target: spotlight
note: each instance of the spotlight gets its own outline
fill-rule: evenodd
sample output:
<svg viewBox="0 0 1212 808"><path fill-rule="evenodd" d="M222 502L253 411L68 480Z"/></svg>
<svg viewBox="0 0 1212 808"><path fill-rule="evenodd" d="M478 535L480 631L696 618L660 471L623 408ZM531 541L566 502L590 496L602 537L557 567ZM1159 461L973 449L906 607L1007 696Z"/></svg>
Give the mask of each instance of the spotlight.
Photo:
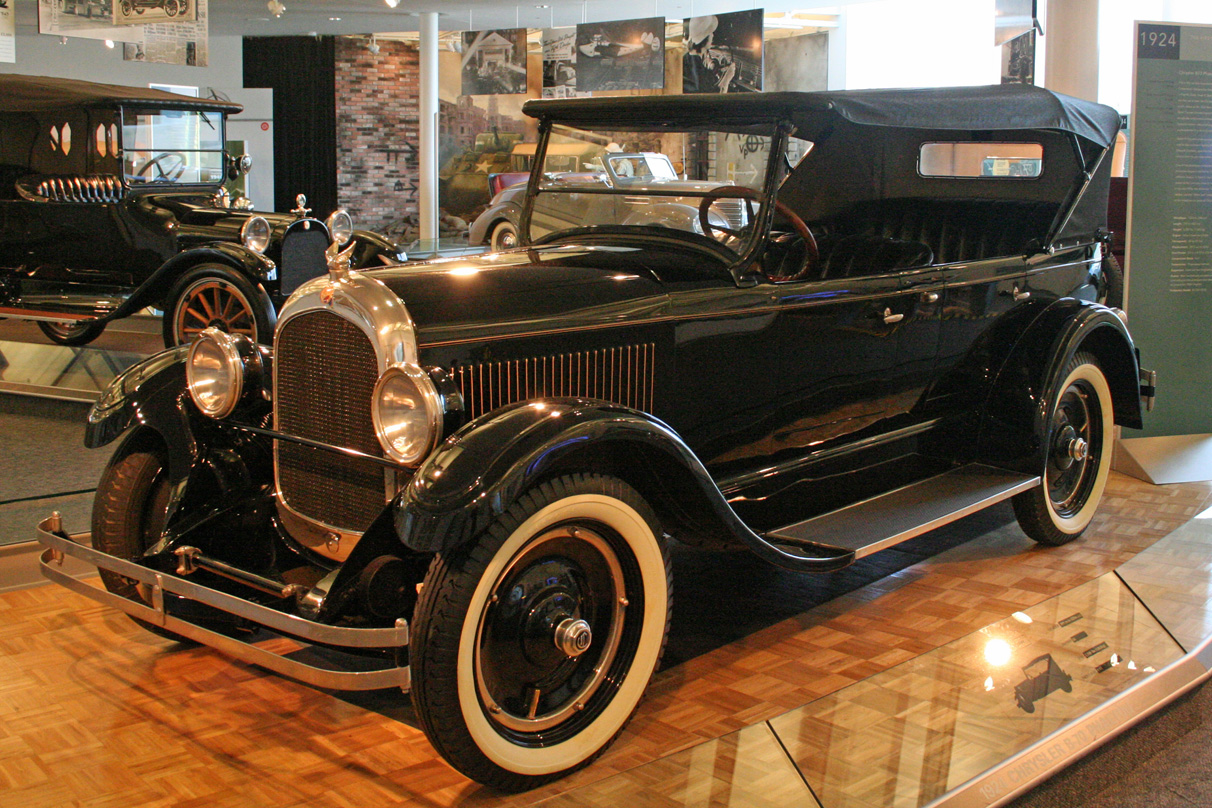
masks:
<svg viewBox="0 0 1212 808"><path fill-rule="evenodd" d="M398 7L400 0L384 0L385 4L390 8L394 9Z"/></svg>
<svg viewBox="0 0 1212 808"><path fill-rule="evenodd" d="M115 42L112 40L105 40L104 43L106 48L111 49L115 49Z"/></svg>
<svg viewBox="0 0 1212 808"><path fill-rule="evenodd" d="M381 47L377 42L375 36L372 34L369 39L367 47L368 51L372 54L377 55L380 53Z"/></svg>
<svg viewBox="0 0 1212 808"><path fill-rule="evenodd" d="M279 18L282 16L286 9L285 5L279 0L268 0L267 4L267 8L275 18Z"/></svg>

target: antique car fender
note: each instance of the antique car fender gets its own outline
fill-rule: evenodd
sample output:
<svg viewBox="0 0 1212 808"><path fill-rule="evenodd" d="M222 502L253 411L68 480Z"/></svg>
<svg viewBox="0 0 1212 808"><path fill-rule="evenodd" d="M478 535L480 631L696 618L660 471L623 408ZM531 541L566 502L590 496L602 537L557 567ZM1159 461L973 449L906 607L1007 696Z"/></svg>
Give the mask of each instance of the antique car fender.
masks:
<svg viewBox="0 0 1212 808"><path fill-rule="evenodd" d="M98 448L126 435L114 454L115 458L144 448L164 451L170 484L167 518L171 520L185 493L188 483L200 468L208 468L225 496L246 493L253 485L248 469L255 460L244 445L257 439L253 435L241 435L226 441L218 424L193 410L187 390L186 363L189 345L182 345L158 353L126 370L115 379L91 408L87 418L84 440L86 448ZM199 441L199 430L206 430L204 438ZM268 361L263 349L263 360Z"/></svg>
<svg viewBox="0 0 1212 808"><path fill-rule="evenodd" d="M350 240L357 243L352 260L351 266L355 268L374 268L407 260L406 253L394 242L382 235L371 231L361 230L354 230Z"/></svg>
<svg viewBox="0 0 1212 808"><path fill-rule="evenodd" d="M795 571L827 571L845 566L853 557L808 557L785 552L751 531L734 512L699 459L670 427L644 412L596 400L563 398L519 403L471 422L448 440L424 462L393 502L395 527L400 540L412 550L425 553L444 552L472 540L527 490L542 480L562 474L589 472L616 476L632 485L653 507L666 531L675 536L720 538L747 546L766 561Z"/></svg>
<svg viewBox="0 0 1212 808"><path fill-rule="evenodd" d="M161 305L164 296L180 276L193 267L205 263L217 263L228 267L248 277L258 292L266 297L264 302L268 305L269 297L261 282L277 279L277 266L273 261L238 244L223 242L215 242L179 253L168 260L147 279L115 312L105 319L113 319L131 314L149 305Z"/></svg>
<svg viewBox="0 0 1212 808"><path fill-rule="evenodd" d="M986 461L1024 470L1041 469L1045 450L1042 439L1047 430L1049 404L1071 358L1079 351L1087 351L1097 358L1110 386L1116 425L1139 429L1143 425L1137 352L1129 332L1115 311L1099 304L1064 297L1040 313L1015 345L997 373L982 412L976 451Z"/></svg>
<svg viewBox="0 0 1212 808"><path fill-rule="evenodd" d="M468 245L473 246L488 245L492 230L500 222L510 222L517 228L520 218L520 208L513 198L518 195L512 186L501 192L489 207L482 213L474 219L470 226L468 234ZM515 193L502 200L500 195L507 195L511 191Z"/></svg>

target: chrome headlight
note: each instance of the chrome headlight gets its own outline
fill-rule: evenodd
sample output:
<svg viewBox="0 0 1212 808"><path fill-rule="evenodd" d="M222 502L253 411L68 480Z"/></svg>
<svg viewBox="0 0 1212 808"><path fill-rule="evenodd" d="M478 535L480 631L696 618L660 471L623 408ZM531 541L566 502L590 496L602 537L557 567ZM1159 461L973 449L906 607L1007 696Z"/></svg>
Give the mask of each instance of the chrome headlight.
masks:
<svg viewBox="0 0 1212 808"><path fill-rule="evenodd" d="M348 212L343 209L338 209L328 216L325 223L333 240L339 245L343 245L351 239L354 228L352 218Z"/></svg>
<svg viewBox="0 0 1212 808"><path fill-rule="evenodd" d="M260 216L254 216L246 220L240 231L241 241L245 247L259 254L264 252L270 243L271 233L271 226L265 218Z"/></svg>
<svg viewBox="0 0 1212 808"><path fill-rule="evenodd" d="M441 397L427 373L415 365L403 364L390 366L379 379L374 390L372 409L373 421L378 439L389 457L404 465L416 465L427 455L440 437L443 408Z"/></svg>
<svg viewBox="0 0 1212 808"><path fill-rule="evenodd" d="M188 353L186 368L187 385L191 398L202 413L215 419L224 418L232 412L242 397L250 365L259 361L251 341L243 335L231 335L213 326L202 331L192 344Z"/></svg>

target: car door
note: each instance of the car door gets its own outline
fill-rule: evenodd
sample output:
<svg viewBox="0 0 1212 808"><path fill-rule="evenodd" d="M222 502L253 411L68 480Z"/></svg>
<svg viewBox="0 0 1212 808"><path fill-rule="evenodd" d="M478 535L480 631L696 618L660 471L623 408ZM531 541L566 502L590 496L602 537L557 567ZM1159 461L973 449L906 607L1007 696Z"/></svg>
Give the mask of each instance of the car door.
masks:
<svg viewBox="0 0 1212 808"><path fill-rule="evenodd" d="M852 435L912 409L932 374L937 346L938 316L942 279L936 272L890 273L775 286L780 315L779 329L778 414L769 440L776 452L798 451Z"/></svg>

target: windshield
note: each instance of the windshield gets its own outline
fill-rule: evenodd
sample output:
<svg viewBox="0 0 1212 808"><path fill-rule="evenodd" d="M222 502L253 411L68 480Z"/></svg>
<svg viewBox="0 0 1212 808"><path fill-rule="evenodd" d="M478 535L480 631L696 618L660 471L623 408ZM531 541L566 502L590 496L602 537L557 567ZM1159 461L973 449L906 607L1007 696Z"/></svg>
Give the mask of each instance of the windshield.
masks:
<svg viewBox="0 0 1212 808"><path fill-rule="evenodd" d="M772 144L772 126L740 132L696 130L624 131L613 128L576 128L557 125L552 128L537 192L532 202L529 239L546 242L603 229L709 241L739 256L746 251L754 229L750 225L759 214ZM566 155L574 151L582 156L581 165L570 171Z"/></svg>
<svg viewBox="0 0 1212 808"><path fill-rule="evenodd" d="M225 173L223 118L221 113L179 110L124 109L123 114L123 163L126 182L131 185L153 184L221 184Z"/></svg>

